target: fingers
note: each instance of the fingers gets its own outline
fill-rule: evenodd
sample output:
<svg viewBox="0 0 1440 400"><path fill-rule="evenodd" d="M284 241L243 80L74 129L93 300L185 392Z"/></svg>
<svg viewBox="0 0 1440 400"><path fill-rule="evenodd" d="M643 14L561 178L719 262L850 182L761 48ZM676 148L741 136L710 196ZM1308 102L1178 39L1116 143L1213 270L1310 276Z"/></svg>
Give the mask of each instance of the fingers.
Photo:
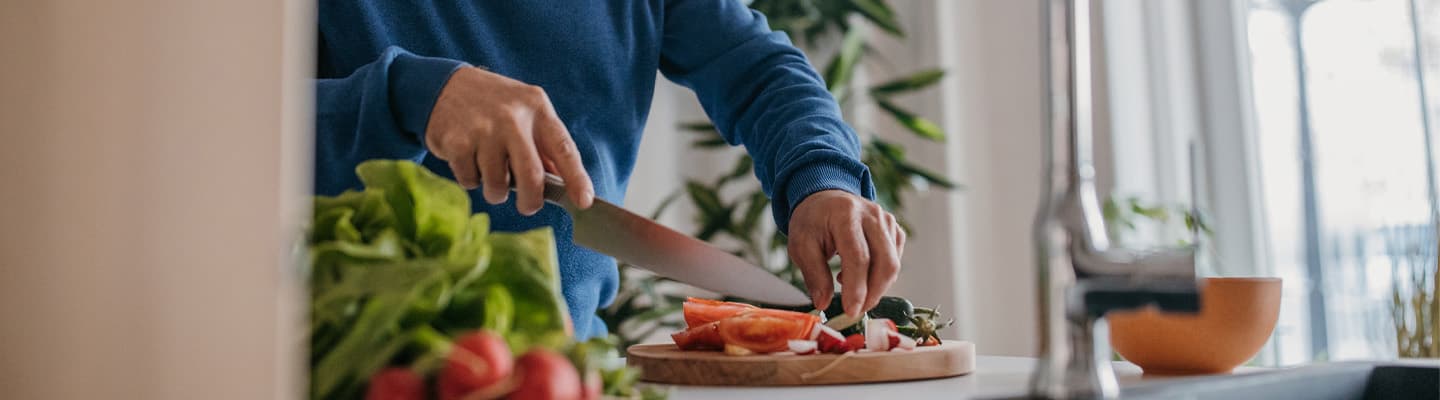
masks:
<svg viewBox="0 0 1440 400"><path fill-rule="evenodd" d="M493 146L481 146L477 151L476 162L479 166L484 189L483 193L486 201L491 204L499 204L505 202L509 194L509 172L505 146L491 145Z"/></svg>
<svg viewBox="0 0 1440 400"><path fill-rule="evenodd" d="M887 218L893 232L892 234L895 240L895 245L897 256L903 260L903 257L906 240L909 238L903 226L899 224L893 214L886 213Z"/></svg>
<svg viewBox="0 0 1440 400"><path fill-rule="evenodd" d="M871 262L867 284L867 295L863 309L868 310L877 305L880 299L897 278L900 267L899 255L895 245L895 240L892 231L892 225L886 220L889 214L875 206L877 213L863 218L861 224L867 241L871 256Z"/></svg>
<svg viewBox="0 0 1440 400"><path fill-rule="evenodd" d="M476 162L476 158L474 153L468 153L449 161L449 167L454 174L457 182L468 191L479 187L481 182L480 175Z"/></svg>
<svg viewBox="0 0 1440 400"><path fill-rule="evenodd" d="M827 261L832 254L826 254L822 244L812 236L806 235L798 235L790 238L788 242L788 252L791 260L801 272L808 290L816 309L826 310L834 293L834 288Z"/></svg>
<svg viewBox="0 0 1440 400"><path fill-rule="evenodd" d="M867 295L869 291L867 285L868 275L867 270L871 263L871 256L869 247L866 243L865 234L861 228L852 223L850 227L831 232L836 241L836 249L841 258L841 277L843 307L847 315L858 316L866 310L865 305L868 300Z"/></svg>
<svg viewBox="0 0 1440 400"><path fill-rule="evenodd" d="M565 181L568 195L573 203L583 209L590 207L593 201L594 191L589 177L577 148L567 129L554 114L552 110L542 114L536 122L536 139L546 161L551 165L551 169Z"/></svg>
<svg viewBox="0 0 1440 400"><path fill-rule="evenodd" d="M530 216L539 211L543 205L544 177L542 164L532 141L522 136L510 142L508 147L510 170L515 181L516 203L517 210L523 215Z"/></svg>

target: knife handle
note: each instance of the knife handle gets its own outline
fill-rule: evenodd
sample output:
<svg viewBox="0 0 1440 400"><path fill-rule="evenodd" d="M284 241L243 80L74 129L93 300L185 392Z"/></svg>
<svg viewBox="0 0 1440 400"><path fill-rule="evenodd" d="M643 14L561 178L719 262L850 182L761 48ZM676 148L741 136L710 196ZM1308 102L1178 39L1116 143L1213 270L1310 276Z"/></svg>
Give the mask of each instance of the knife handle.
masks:
<svg viewBox="0 0 1440 400"><path fill-rule="evenodd" d="M543 196L544 200L561 206L569 210L572 206L567 197L566 192L566 187L563 178L547 172L544 175L544 183ZM513 193L515 189L515 182L512 178L509 183L509 188Z"/></svg>
<svg viewBox="0 0 1440 400"><path fill-rule="evenodd" d="M566 195L566 187L563 179L548 172L544 174L544 191L543 196L545 200L569 209L570 205Z"/></svg>

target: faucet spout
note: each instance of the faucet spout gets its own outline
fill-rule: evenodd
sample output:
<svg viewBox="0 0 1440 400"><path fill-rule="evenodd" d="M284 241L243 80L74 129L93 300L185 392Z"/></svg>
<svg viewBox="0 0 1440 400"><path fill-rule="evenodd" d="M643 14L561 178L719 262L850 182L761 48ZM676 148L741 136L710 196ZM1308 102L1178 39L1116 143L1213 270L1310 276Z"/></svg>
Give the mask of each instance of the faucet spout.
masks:
<svg viewBox="0 0 1440 400"><path fill-rule="evenodd" d="M1196 245L1172 249L1141 251L1113 248L1108 238L1095 183L1090 21L1093 0L1044 0L1045 86L1048 95L1044 158L1045 188L1033 229L1037 267L1040 326L1040 361L1031 381L1032 396L1051 399L1116 398L1120 392L1110 362L1111 356L1105 313L1154 305L1168 311L1197 311L1199 300L1195 276Z"/></svg>

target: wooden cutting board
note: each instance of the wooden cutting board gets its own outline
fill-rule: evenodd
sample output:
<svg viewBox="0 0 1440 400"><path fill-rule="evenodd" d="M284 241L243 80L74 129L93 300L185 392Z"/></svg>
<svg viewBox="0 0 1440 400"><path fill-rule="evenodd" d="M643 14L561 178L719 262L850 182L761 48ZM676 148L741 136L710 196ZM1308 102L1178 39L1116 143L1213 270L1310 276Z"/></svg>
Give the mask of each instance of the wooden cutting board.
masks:
<svg viewBox="0 0 1440 400"><path fill-rule="evenodd" d="M673 344L644 344L631 346L628 350L627 364L641 369L641 379L648 382L685 385L772 386L845 384L930 379L963 375L972 372L975 364L974 346L971 342L947 341L941 345L916 348L912 351L862 352L845 355L820 354L812 355L765 355L729 356L717 351L681 351Z"/></svg>

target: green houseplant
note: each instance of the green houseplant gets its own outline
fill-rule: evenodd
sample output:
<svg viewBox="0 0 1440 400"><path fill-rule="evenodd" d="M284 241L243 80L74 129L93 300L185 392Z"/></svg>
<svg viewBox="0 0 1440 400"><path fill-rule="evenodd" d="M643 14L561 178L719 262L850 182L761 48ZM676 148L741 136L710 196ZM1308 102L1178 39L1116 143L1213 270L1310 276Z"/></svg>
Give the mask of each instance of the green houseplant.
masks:
<svg viewBox="0 0 1440 400"><path fill-rule="evenodd" d="M1404 256L1394 262L1394 278L1391 309L1396 336L1397 356L1403 358L1440 358L1440 241L1436 241L1431 249L1418 246L1411 246L1403 251ZM1440 237L1440 227L1437 227L1436 237Z"/></svg>
<svg viewBox="0 0 1440 400"><path fill-rule="evenodd" d="M876 108L913 134L930 141L943 142L946 135L938 125L894 103L893 98L934 85L942 79L945 71L934 69L914 71L897 79L861 88L854 78L870 53L866 27L876 28L880 33L903 39L905 34L893 10L885 0L756 0L749 6L765 14L772 28L787 33L794 42L813 53L817 44L840 41L821 71L829 90L842 105ZM676 200L688 201L696 211L696 237L719 244L803 288L803 279L794 265L784 256L786 237L763 221L770 202L754 182L751 158L740 154L729 171L712 180L691 180L680 190L665 199L651 217L658 218ZM672 330L684 326L677 316L685 296L676 283L621 264L621 285L615 303L598 314L621 339L623 348L663 330ZM882 139L868 126L855 126L862 136L864 161L870 168L879 204L899 215L908 194L933 186L949 190L957 186L939 174L908 160L904 146ZM711 122L684 123L680 128L694 133L693 147L701 149L721 149L727 146ZM858 90L866 91L865 104L855 104L861 96L852 96Z"/></svg>

